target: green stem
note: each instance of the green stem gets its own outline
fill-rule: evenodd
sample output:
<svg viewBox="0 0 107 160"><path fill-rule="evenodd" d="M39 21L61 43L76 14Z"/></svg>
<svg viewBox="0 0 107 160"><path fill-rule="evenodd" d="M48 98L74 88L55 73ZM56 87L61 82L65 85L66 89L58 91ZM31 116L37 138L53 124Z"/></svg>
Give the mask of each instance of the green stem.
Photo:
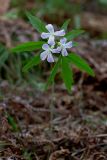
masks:
<svg viewBox="0 0 107 160"><path fill-rule="evenodd" d="M53 129L53 125L54 113L54 92L55 90L54 81L52 85L51 96L50 109L50 127L51 133Z"/></svg>

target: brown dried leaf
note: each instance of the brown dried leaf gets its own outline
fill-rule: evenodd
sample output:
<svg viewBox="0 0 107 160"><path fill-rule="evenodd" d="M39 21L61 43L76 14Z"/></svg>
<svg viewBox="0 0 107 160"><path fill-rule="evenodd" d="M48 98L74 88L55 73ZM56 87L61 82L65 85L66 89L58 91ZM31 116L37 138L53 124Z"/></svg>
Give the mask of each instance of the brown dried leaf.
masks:
<svg viewBox="0 0 107 160"><path fill-rule="evenodd" d="M57 160L61 158L63 159L61 160L65 159L65 155L66 157L69 153L69 150L67 149L63 149L63 148L60 150L58 150L54 152L50 155L49 160Z"/></svg>

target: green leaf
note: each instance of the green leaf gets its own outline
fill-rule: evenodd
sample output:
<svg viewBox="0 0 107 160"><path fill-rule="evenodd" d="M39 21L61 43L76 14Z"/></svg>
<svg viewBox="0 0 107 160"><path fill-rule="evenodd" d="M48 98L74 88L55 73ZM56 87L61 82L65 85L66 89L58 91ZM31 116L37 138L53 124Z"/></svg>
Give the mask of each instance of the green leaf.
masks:
<svg viewBox="0 0 107 160"><path fill-rule="evenodd" d="M45 42L39 41L35 42L27 42L19 45L14 48L11 49L12 52L21 52L30 51L34 51L36 49L40 49L44 43Z"/></svg>
<svg viewBox="0 0 107 160"><path fill-rule="evenodd" d="M8 50L1 44L0 45L0 67L2 67L5 63L5 62L8 58L9 54Z"/></svg>
<svg viewBox="0 0 107 160"><path fill-rule="evenodd" d="M65 36L68 40L71 40L77 37L83 33L84 33L84 30L76 29L78 30L72 30L72 31L67 33Z"/></svg>
<svg viewBox="0 0 107 160"><path fill-rule="evenodd" d="M3 141L2 139L0 142L0 150L3 149L7 146L11 146L11 143Z"/></svg>
<svg viewBox="0 0 107 160"><path fill-rule="evenodd" d="M67 28L70 22L70 19L69 19L65 21L61 28L61 29L65 29L63 30L67 31Z"/></svg>
<svg viewBox="0 0 107 160"><path fill-rule="evenodd" d="M95 76L95 73L94 72L85 60L78 55L72 52L73 53L69 54L67 58L73 63L80 69L84 71L90 75L93 76Z"/></svg>
<svg viewBox="0 0 107 160"><path fill-rule="evenodd" d="M6 112L8 122L11 126L14 132L18 131L19 130L17 124L12 116L7 113Z"/></svg>
<svg viewBox="0 0 107 160"><path fill-rule="evenodd" d="M28 12L26 13L29 20L32 25L38 32L43 33L41 32L46 32L48 30L45 28L45 24L38 18L32 15Z"/></svg>
<svg viewBox="0 0 107 160"><path fill-rule="evenodd" d="M64 81L66 87L69 92L70 92L72 87L73 81L73 74L69 66L68 59L67 61L66 57L62 57L62 64L61 62L62 66L62 77Z"/></svg>
<svg viewBox="0 0 107 160"><path fill-rule="evenodd" d="M73 47L76 47L80 44L78 42L74 42L73 40Z"/></svg>
<svg viewBox="0 0 107 160"><path fill-rule="evenodd" d="M104 5L107 5L107 0L99 0L100 3Z"/></svg>
<svg viewBox="0 0 107 160"><path fill-rule="evenodd" d="M54 66L49 77L45 88L47 89L49 85L53 82L58 69L61 59L61 58L60 56L57 62Z"/></svg>
<svg viewBox="0 0 107 160"><path fill-rule="evenodd" d="M29 61L23 68L23 72L25 72L32 68L34 66L38 65L39 64L41 60L40 59L40 55L37 55L35 56L30 60Z"/></svg>

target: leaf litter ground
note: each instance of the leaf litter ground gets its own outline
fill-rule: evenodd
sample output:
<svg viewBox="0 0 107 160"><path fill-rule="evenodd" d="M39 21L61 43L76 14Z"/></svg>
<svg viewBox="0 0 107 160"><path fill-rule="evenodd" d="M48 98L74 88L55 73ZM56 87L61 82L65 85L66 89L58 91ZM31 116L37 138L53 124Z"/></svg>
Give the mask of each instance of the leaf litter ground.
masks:
<svg viewBox="0 0 107 160"><path fill-rule="evenodd" d="M55 88L54 101L54 109L53 128L51 132L50 127L50 111L49 107L51 99L50 90L46 92L42 92L29 86L24 88L23 86L18 87L12 86L6 81L2 81L0 85L1 94L0 99L0 159L18 160L22 160L26 159L31 160L57 160L61 159L68 160L107 160L107 93L107 63L106 65L107 57L107 41L99 40L94 40L87 38L79 38L78 41L80 44L78 48L72 49L82 56L88 60L95 71L97 77L93 78L83 73L82 73L75 68L75 84L72 93L69 95L66 91L64 86L60 81L58 77L56 77L57 84ZM22 27L19 32L17 28L13 27L13 31L9 32L9 34L14 32L18 34L20 41L27 40L26 35L35 32L31 30L27 31L29 27L22 22L18 23ZM9 117L11 121L11 117L14 119L16 126L12 127L9 122ZM4 36L4 43L6 38L8 43L6 43L8 47L12 44L9 40L10 35L8 38ZM29 37L34 40L39 37L35 33L35 37ZM14 22L9 22L10 26ZM4 29L5 27L1 28ZM2 40L3 43L3 37Z"/></svg>

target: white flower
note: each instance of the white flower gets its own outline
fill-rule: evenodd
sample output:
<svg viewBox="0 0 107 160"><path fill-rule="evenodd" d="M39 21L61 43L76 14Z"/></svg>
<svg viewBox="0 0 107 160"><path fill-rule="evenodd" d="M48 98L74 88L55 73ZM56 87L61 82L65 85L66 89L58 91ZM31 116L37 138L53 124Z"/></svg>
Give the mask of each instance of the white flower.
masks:
<svg viewBox="0 0 107 160"><path fill-rule="evenodd" d="M61 53L62 54L62 56L67 56L68 55L67 49L69 49L70 48L73 47L72 41L69 42L67 42L67 39L66 38L64 38L60 40L59 44L60 46L57 48L57 50L60 50ZM66 42L67 42L67 43Z"/></svg>
<svg viewBox="0 0 107 160"><path fill-rule="evenodd" d="M46 25L46 28L50 32L46 33L44 32L41 34L41 36L43 39L48 39L48 44L50 44L50 45L55 45L55 36L64 36L65 35L65 31L64 30L56 31L55 33L54 28L52 24L48 24L48 25ZM49 38L49 39L48 38Z"/></svg>
<svg viewBox="0 0 107 160"><path fill-rule="evenodd" d="M41 53L40 56L41 60L45 61L43 60L48 59L46 60L50 63L54 62L54 59L52 53L57 53L61 52L57 49L52 49L55 47L53 45L49 46L48 44L43 44L42 49L45 51Z"/></svg>

